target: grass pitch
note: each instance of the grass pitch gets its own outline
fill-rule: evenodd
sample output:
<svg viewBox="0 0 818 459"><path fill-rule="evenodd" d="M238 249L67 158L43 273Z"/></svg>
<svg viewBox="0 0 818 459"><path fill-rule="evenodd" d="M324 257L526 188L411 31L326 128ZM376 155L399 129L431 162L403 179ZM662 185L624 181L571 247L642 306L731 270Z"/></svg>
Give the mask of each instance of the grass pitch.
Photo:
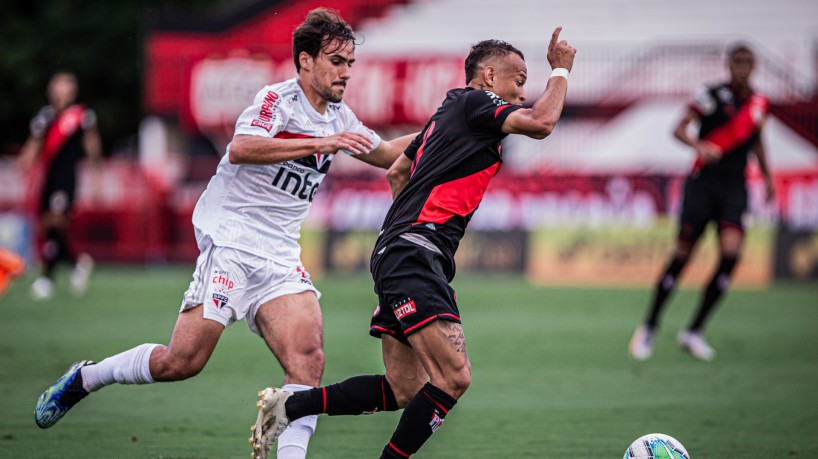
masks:
<svg viewBox="0 0 818 459"><path fill-rule="evenodd" d="M418 458L620 458L631 441L646 433L661 432L678 438L695 458L812 457L818 442L818 285L782 284L763 291L730 291L707 331L719 357L712 363L697 362L675 347L675 332L690 320L699 292L682 289L669 305L653 359L642 364L628 360L625 345L645 311L648 290L620 290L533 288L517 277L460 277L455 281L473 370L472 386L441 428L418 454ZM83 299L71 299L61 281L58 298L41 304L28 301L30 278L19 280L0 302L0 457L248 458L250 450L247 440L255 414L256 391L268 385L281 383L282 372L262 341L239 322L227 330L206 369L194 379L178 383L106 388L83 401L52 429L39 430L32 419L37 396L75 360L103 358L145 342L167 343L182 295L189 281L192 267L153 269L107 267L95 272L90 293ZM376 301L368 277L325 277L316 283L323 292L327 364L324 381L329 384L353 375L382 373L379 342L367 336L368 322ZM395 426L400 413L381 413L369 416L321 418L308 455L313 458L376 458Z"/></svg>

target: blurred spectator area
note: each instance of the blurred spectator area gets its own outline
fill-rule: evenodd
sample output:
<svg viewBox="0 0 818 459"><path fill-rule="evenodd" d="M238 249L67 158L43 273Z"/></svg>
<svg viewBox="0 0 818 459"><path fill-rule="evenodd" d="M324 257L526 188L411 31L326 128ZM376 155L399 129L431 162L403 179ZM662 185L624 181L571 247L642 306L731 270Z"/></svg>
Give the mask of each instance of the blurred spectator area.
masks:
<svg viewBox="0 0 818 459"><path fill-rule="evenodd" d="M751 206L755 219L772 225L798 211L800 222L818 227L818 217L800 209L818 205L818 4L815 0L724 0L646 0L545 2L538 0L505 0L500 16L494 0L308 1L241 1L204 19L179 14L156 18L145 44L144 95L145 118L139 131L139 159L114 159L99 180L106 184L100 196L93 193L94 179L83 182L76 233L99 258L122 260L192 260L197 254L190 223L192 209L231 137L236 118L263 86L295 76L290 43L292 30L313 7L326 6L338 9L362 37L345 100L361 120L387 138L419 130L451 88L465 85L463 61L471 45L487 37L507 40L525 52L529 78L526 88L530 103L544 90L550 68L545 58L547 43L555 26L564 26L562 37L578 48L563 116L555 132L543 142L511 135L504 143L504 166L473 223L491 230L531 230L550 225L643 225L677 210L678 185L692 163L693 155L670 134L692 95L699 87L726 79L724 55L728 46L743 41L757 53L754 86L771 98L774 107L765 134L771 164L782 190L776 207L765 206L757 169L751 167ZM390 201L382 173L340 154L316 199L307 226L336 230L351 222L376 230ZM21 209L21 187L16 184L0 191L0 209ZM5 184L20 180L3 167Z"/></svg>

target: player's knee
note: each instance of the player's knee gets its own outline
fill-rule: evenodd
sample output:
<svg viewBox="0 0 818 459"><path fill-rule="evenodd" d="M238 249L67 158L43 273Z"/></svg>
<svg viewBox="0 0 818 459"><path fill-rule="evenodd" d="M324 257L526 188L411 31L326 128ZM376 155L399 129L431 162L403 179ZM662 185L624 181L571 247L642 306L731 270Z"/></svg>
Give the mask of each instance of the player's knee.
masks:
<svg viewBox="0 0 818 459"><path fill-rule="evenodd" d="M278 356L285 371L288 380L295 383L316 386L320 385L320 381L325 363L325 355L321 345L316 345L303 348L286 350L283 356Z"/></svg>
<svg viewBox="0 0 818 459"><path fill-rule="evenodd" d="M444 375L442 383L438 385L440 389L444 391L456 399L459 399L466 391L469 387L471 382L471 371L469 366L464 367L450 372Z"/></svg>

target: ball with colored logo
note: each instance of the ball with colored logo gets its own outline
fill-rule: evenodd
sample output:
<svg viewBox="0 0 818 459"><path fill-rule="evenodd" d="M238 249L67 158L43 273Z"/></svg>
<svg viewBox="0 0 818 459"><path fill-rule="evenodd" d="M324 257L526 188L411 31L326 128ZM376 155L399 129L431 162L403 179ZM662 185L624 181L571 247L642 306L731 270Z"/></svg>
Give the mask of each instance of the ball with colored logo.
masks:
<svg viewBox="0 0 818 459"><path fill-rule="evenodd" d="M641 437L635 440L628 448L624 455L623 459L691 459L684 446L677 440L671 436L659 433L653 433Z"/></svg>

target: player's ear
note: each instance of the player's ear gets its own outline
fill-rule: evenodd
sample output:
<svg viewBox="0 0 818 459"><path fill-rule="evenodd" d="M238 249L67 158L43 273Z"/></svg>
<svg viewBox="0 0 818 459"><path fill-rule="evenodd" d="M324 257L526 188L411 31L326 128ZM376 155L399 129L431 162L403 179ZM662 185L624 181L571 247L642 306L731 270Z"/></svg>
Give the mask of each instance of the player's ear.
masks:
<svg viewBox="0 0 818 459"><path fill-rule="evenodd" d="M496 70L494 66L489 65L484 67L483 72L484 79L487 85L488 86L493 88L496 76Z"/></svg>
<svg viewBox="0 0 818 459"><path fill-rule="evenodd" d="M303 51L299 53L299 61L301 68L311 72L312 69L312 65L314 62L312 58L307 52Z"/></svg>

